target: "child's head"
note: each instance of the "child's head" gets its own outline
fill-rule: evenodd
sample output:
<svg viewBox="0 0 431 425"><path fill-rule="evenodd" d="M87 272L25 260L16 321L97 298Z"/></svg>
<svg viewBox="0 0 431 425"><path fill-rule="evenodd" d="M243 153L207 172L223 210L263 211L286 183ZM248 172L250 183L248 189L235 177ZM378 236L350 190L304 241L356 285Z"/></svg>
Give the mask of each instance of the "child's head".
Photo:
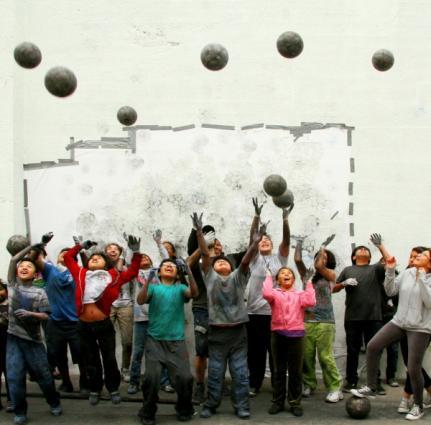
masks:
<svg viewBox="0 0 431 425"><path fill-rule="evenodd" d="M33 260L26 258L25 258L17 264L17 271L16 275L21 281L26 282L32 281L35 277L37 272L37 268L36 265Z"/></svg>
<svg viewBox="0 0 431 425"><path fill-rule="evenodd" d="M110 258L113 263L116 263L121 255L123 251L123 249L119 244L115 243L111 243L107 244L104 249L105 254Z"/></svg>
<svg viewBox="0 0 431 425"><path fill-rule="evenodd" d="M219 274L223 276L227 276L232 272L234 268L231 262L226 256L222 255L218 255L212 259L212 263L214 271Z"/></svg>
<svg viewBox="0 0 431 425"><path fill-rule="evenodd" d="M215 256L219 256L223 255L223 246L219 239L215 239L213 248Z"/></svg>
<svg viewBox="0 0 431 425"><path fill-rule="evenodd" d="M413 267L415 267L418 269L423 269L428 273L430 272L431 268L431 253L429 249L427 249L422 252L417 254L414 260L413 261Z"/></svg>
<svg viewBox="0 0 431 425"><path fill-rule="evenodd" d="M173 243L169 241L164 241L162 244L166 250L169 256L169 258L175 258L176 256L176 249Z"/></svg>
<svg viewBox="0 0 431 425"><path fill-rule="evenodd" d="M64 265L64 257L65 253L70 249L68 248L62 248L57 257L57 264L61 264Z"/></svg>
<svg viewBox="0 0 431 425"><path fill-rule="evenodd" d="M427 250L427 248L423 246L417 246L412 248L410 253L408 266L409 268L414 266L414 260L416 259L417 255Z"/></svg>
<svg viewBox="0 0 431 425"><path fill-rule="evenodd" d="M145 270L151 268L153 265L153 263L150 257L146 254L142 254L142 255L139 268Z"/></svg>
<svg viewBox="0 0 431 425"><path fill-rule="evenodd" d="M159 268L159 272L158 272L160 280L163 282L173 282L177 281L179 277L178 272L178 268L176 263L175 260L169 259L164 259L160 264Z"/></svg>
<svg viewBox="0 0 431 425"><path fill-rule="evenodd" d="M269 255L272 253L273 245L272 241L270 237L270 236L265 234L261 239L258 245L259 253L262 255Z"/></svg>
<svg viewBox="0 0 431 425"><path fill-rule="evenodd" d="M278 271L275 277L275 279L277 283L281 289L288 290L292 288L295 282L295 275L292 269L288 267L283 267L278 270Z"/></svg>
<svg viewBox="0 0 431 425"><path fill-rule="evenodd" d="M4 301L7 297L7 287L0 278L0 303Z"/></svg>
<svg viewBox="0 0 431 425"><path fill-rule="evenodd" d="M368 264L371 262L371 251L365 246L360 245L354 248L351 255L351 260L353 265L356 265L358 261L361 264L359 265Z"/></svg>
<svg viewBox="0 0 431 425"><path fill-rule="evenodd" d="M94 252L89 258L87 264L87 268L92 271L99 270L108 270L113 267L113 265L110 258L105 252Z"/></svg>

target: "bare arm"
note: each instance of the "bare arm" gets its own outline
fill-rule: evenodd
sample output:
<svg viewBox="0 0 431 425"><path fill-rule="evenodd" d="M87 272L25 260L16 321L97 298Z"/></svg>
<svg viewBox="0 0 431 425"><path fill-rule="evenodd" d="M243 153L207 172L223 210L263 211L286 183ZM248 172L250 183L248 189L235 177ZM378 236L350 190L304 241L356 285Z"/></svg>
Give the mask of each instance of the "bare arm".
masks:
<svg viewBox="0 0 431 425"><path fill-rule="evenodd" d="M211 265L211 261L210 254L207 244L206 244L202 230L202 213L199 217L195 211L192 216L193 227L195 228L198 242L199 249L201 253L202 261L202 269L205 275L207 273Z"/></svg>
<svg viewBox="0 0 431 425"><path fill-rule="evenodd" d="M189 287L185 293L185 297L190 298L195 298L197 297L199 293L197 285L189 266L187 264L187 274L189 283Z"/></svg>
<svg viewBox="0 0 431 425"><path fill-rule="evenodd" d="M301 278L301 279L303 283L305 279L307 274L307 269L303 261L302 256L302 246L303 240L301 239L297 239L296 244L294 255L294 261Z"/></svg>
<svg viewBox="0 0 431 425"><path fill-rule="evenodd" d="M140 290L137 296L137 303L140 305L142 305L149 301L148 292L149 281L145 279Z"/></svg>
<svg viewBox="0 0 431 425"><path fill-rule="evenodd" d="M336 278L336 274L335 271L326 267L326 262L324 258L325 248L322 246L319 251L314 263L315 268L327 281L336 283L335 282Z"/></svg>
<svg viewBox="0 0 431 425"><path fill-rule="evenodd" d="M279 251L280 255L284 257L288 257L290 248L290 229L288 219L288 217L293 208L293 203L290 208L283 208L283 238L281 243L279 247Z"/></svg>
<svg viewBox="0 0 431 425"><path fill-rule="evenodd" d="M261 225L260 229L256 230L253 236L252 241L247 251L241 261L240 266L242 272L247 273L249 269L249 265L258 252L258 245L266 231L266 225Z"/></svg>
<svg viewBox="0 0 431 425"><path fill-rule="evenodd" d="M261 212L264 204L259 205L258 202L258 198L256 197L257 198L252 198L253 206L254 206L255 214L253 218L250 230L249 243L250 246L252 243L254 234L258 231L260 220Z"/></svg>
<svg viewBox="0 0 431 425"><path fill-rule="evenodd" d="M374 233L370 235L370 240L379 250L386 264L387 261L392 257L382 242L382 237L379 233Z"/></svg>
<svg viewBox="0 0 431 425"><path fill-rule="evenodd" d="M187 258L186 262L189 267L192 267L198 262L201 255L199 248L198 248Z"/></svg>

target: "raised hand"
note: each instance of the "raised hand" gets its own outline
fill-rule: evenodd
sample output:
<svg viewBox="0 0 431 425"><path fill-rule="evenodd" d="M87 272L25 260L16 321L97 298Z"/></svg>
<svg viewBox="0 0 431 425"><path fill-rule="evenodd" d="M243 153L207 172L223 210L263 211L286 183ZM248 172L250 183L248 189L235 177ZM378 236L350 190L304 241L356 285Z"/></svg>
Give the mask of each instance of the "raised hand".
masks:
<svg viewBox="0 0 431 425"><path fill-rule="evenodd" d="M395 269L396 265L397 265L396 258L393 256L390 257L390 258L386 260L385 264L387 269Z"/></svg>
<svg viewBox="0 0 431 425"><path fill-rule="evenodd" d="M342 282L341 283L344 287L349 286L356 286L360 283L355 279L357 278L349 278Z"/></svg>
<svg viewBox="0 0 431 425"><path fill-rule="evenodd" d="M41 243L45 245L49 243L50 241L54 236L53 232L49 232L49 233L44 234L41 239Z"/></svg>
<svg viewBox="0 0 431 425"><path fill-rule="evenodd" d="M80 236L73 236L73 240L75 244L75 245L79 245L83 242L83 238L80 234Z"/></svg>
<svg viewBox="0 0 431 425"><path fill-rule="evenodd" d="M139 252L140 248L140 246L141 238L138 238L132 235L128 235L128 241L127 239L128 248L133 252Z"/></svg>
<svg viewBox="0 0 431 425"><path fill-rule="evenodd" d="M182 258L177 258L176 260L176 264L179 272L181 272L186 275L188 274L188 267L186 261Z"/></svg>
<svg viewBox="0 0 431 425"><path fill-rule="evenodd" d="M378 246L382 245L382 238L381 234L375 233L374 233L370 235L370 240L376 247L380 247Z"/></svg>
<svg viewBox="0 0 431 425"><path fill-rule="evenodd" d="M264 202L259 206L258 202L258 198L256 197L257 198L252 198L253 205L255 210L255 215L258 217L260 217L261 213L263 207L265 202Z"/></svg>
<svg viewBox="0 0 431 425"><path fill-rule="evenodd" d="M208 247L213 245L215 241L215 232L211 231L209 232L204 234L204 239Z"/></svg>
<svg viewBox="0 0 431 425"><path fill-rule="evenodd" d="M159 245L160 245L162 238L162 231L159 229L157 229L153 234L153 238L155 242Z"/></svg>
<svg viewBox="0 0 431 425"><path fill-rule="evenodd" d="M203 213L200 214L200 216L195 212L190 216L192 220L194 230L202 230L202 221Z"/></svg>
<svg viewBox="0 0 431 425"><path fill-rule="evenodd" d="M323 242L321 246L323 247L327 247L334 239L336 235L334 234L331 235Z"/></svg>
<svg viewBox="0 0 431 425"><path fill-rule="evenodd" d="M294 207L294 203L292 203L289 207L285 208L282 208L282 215L283 219L287 219L289 215L293 209Z"/></svg>
<svg viewBox="0 0 431 425"><path fill-rule="evenodd" d="M85 240L87 241L84 241L80 244L83 249L88 250L92 247L97 245L97 242L89 240Z"/></svg>

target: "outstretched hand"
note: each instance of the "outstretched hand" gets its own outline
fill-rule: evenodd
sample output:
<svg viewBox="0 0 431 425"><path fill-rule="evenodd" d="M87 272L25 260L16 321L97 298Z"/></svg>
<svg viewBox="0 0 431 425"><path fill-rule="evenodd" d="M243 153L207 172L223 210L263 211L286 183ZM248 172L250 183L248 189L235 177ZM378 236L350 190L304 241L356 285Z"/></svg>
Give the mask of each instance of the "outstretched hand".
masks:
<svg viewBox="0 0 431 425"><path fill-rule="evenodd" d="M127 244L128 244L128 248L133 252L139 252L140 248L141 238L138 238L132 235L128 235Z"/></svg>
<svg viewBox="0 0 431 425"><path fill-rule="evenodd" d="M157 229L153 234L153 238L155 242L159 245L160 245L162 238L162 231L159 229Z"/></svg>
<svg viewBox="0 0 431 425"><path fill-rule="evenodd" d="M380 247L378 246L382 245L382 238L381 234L375 233L374 233L370 235L370 240L376 247Z"/></svg>
<svg viewBox="0 0 431 425"><path fill-rule="evenodd" d="M334 234L331 235L323 242L321 246L323 247L327 247L334 239L336 235Z"/></svg>
<svg viewBox="0 0 431 425"><path fill-rule="evenodd" d="M292 201L292 203L289 207L285 208L282 208L282 215L283 219L287 219L289 215L290 214L294 207L294 203Z"/></svg>
<svg viewBox="0 0 431 425"><path fill-rule="evenodd" d="M89 240L85 240L87 241L84 241L80 244L83 249L88 250L92 247L97 245L97 242Z"/></svg>
<svg viewBox="0 0 431 425"><path fill-rule="evenodd" d="M45 234L44 234L41 239L41 243L45 245L49 243L52 238L54 237L54 233L53 232L49 232Z"/></svg>
<svg viewBox="0 0 431 425"><path fill-rule="evenodd" d="M202 213L198 216L199 215L195 212L192 213L194 214L190 216L192 220L194 230L202 230L202 221L203 213Z"/></svg>
<svg viewBox="0 0 431 425"><path fill-rule="evenodd" d="M253 234L252 238L252 242L253 244L257 244L261 241L262 237L266 234L267 225L269 222L268 220L268 223L262 223L257 231Z"/></svg>
<svg viewBox="0 0 431 425"><path fill-rule="evenodd" d="M83 241L83 237L81 235L79 236L73 236L73 240L76 246L77 245L81 245Z"/></svg>
<svg viewBox="0 0 431 425"><path fill-rule="evenodd" d="M255 215L258 217L260 217L261 213L263 207L265 202L264 202L259 206L258 202L258 198L256 197L254 198L252 198L253 205L255 210Z"/></svg>

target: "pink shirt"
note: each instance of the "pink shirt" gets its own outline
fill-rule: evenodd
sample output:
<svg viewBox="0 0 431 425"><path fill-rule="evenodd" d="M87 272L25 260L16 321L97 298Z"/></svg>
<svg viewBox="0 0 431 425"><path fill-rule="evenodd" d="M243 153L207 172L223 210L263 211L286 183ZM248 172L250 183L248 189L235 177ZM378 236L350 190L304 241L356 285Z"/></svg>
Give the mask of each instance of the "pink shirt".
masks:
<svg viewBox="0 0 431 425"><path fill-rule="evenodd" d="M277 287L273 287L273 281L272 276L267 276L263 284L263 296L268 302L272 311L271 330L304 330L304 318L305 308L312 307L316 304L315 292L312 283L308 282L305 290L298 291L293 287L287 291Z"/></svg>

